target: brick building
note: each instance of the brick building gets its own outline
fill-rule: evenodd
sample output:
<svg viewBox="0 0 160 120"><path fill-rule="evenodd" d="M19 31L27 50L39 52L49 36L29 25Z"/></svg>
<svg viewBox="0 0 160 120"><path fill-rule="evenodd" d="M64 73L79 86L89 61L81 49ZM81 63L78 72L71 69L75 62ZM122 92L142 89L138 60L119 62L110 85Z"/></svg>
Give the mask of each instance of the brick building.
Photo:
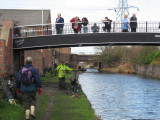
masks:
<svg viewBox="0 0 160 120"><path fill-rule="evenodd" d="M38 24L42 24L42 20L44 25L45 24L51 23L51 19L50 10L31 10L13 9L0 9L0 70L1 74L6 73L4 72L12 73L16 73L18 69L24 65L24 58L27 56L32 56L34 60L33 64L37 69L38 67L39 72L42 73L43 69L46 68L52 67L52 62L54 62L56 58L57 63L61 59L68 61L70 60L70 52L71 54L70 48L60 48L52 49L54 48L45 49L29 50L13 51L13 24L16 20L17 21L19 26L32 25ZM37 31L39 32L33 33L38 35L42 35L42 31ZM42 29L40 25L33 29L39 30ZM22 32L21 35L22 37L27 35L29 33L26 33ZM48 33L49 32L43 31L43 35L47 35ZM43 30L46 27L51 27L49 26L43 26ZM53 31L49 31L51 33ZM29 28L32 29L32 27Z"/></svg>

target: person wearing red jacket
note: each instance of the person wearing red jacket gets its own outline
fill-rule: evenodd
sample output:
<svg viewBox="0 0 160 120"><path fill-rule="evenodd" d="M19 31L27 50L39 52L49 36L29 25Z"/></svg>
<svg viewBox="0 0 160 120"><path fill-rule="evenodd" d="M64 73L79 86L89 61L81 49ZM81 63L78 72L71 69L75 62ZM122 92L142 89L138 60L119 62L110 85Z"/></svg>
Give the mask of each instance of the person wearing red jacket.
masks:
<svg viewBox="0 0 160 120"><path fill-rule="evenodd" d="M81 22L78 16L77 16L73 18L69 21L72 23L72 28L74 31L74 33L81 33Z"/></svg>

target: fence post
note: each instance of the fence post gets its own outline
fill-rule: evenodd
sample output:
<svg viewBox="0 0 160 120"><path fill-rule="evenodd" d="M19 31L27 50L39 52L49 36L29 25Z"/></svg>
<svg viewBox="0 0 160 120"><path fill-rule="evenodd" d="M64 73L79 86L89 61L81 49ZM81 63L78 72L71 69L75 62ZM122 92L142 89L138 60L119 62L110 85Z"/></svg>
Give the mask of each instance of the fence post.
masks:
<svg viewBox="0 0 160 120"><path fill-rule="evenodd" d="M115 22L113 22L113 32L115 32Z"/></svg>
<svg viewBox="0 0 160 120"><path fill-rule="evenodd" d="M147 20L146 22L146 33L147 31Z"/></svg>
<svg viewBox="0 0 160 120"><path fill-rule="evenodd" d="M47 26L47 36L48 34L48 24Z"/></svg>

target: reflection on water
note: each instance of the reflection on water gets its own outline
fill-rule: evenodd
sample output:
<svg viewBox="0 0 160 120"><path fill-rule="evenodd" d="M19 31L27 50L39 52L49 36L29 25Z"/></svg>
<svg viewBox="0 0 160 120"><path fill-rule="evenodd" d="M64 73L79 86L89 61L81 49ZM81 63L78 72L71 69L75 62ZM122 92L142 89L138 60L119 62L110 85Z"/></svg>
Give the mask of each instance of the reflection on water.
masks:
<svg viewBox="0 0 160 120"><path fill-rule="evenodd" d="M84 92L91 103L93 108L95 109L96 114L100 116L104 120L118 120L145 119L149 119L160 120L160 80L159 80L144 78L137 76L130 75L112 74L107 74L99 73L94 70L90 69L88 73L84 73L80 74L79 79L79 81L81 85ZM92 73L90 71L95 71Z"/></svg>

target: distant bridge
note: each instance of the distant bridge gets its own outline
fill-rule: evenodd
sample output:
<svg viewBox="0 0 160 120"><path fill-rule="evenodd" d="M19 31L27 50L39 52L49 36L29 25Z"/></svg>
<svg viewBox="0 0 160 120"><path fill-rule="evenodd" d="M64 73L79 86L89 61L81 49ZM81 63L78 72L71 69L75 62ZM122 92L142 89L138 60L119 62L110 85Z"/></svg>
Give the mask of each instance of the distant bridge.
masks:
<svg viewBox="0 0 160 120"><path fill-rule="evenodd" d="M103 23L99 23L96 25L99 25L100 29L98 33L93 33L91 29L91 26L93 26L93 23L89 24L88 27L89 29L87 34L83 34L83 29L81 34L74 34L72 29L71 28L71 24L65 24L64 29L64 34L62 35L56 35L55 32L55 23L54 25L50 24L44 25L43 24L42 29L37 30L37 26L24 26L20 26L22 34L23 37L15 39L14 40L13 44L14 46L14 50L29 49L47 48L66 47L88 46L95 46L116 45L152 45L159 46L160 44L160 37L159 22L139 22L138 24L138 28L136 33L126 32L128 33L121 32L121 27L122 23L120 22L112 22L112 27L111 32L108 33L103 31ZM41 27L39 24L38 27L42 28Z"/></svg>
<svg viewBox="0 0 160 120"><path fill-rule="evenodd" d="M96 61L96 57L99 55L83 55L71 54L71 61L74 61L78 63L79 62L99 62L97 59Z"/></svg>

